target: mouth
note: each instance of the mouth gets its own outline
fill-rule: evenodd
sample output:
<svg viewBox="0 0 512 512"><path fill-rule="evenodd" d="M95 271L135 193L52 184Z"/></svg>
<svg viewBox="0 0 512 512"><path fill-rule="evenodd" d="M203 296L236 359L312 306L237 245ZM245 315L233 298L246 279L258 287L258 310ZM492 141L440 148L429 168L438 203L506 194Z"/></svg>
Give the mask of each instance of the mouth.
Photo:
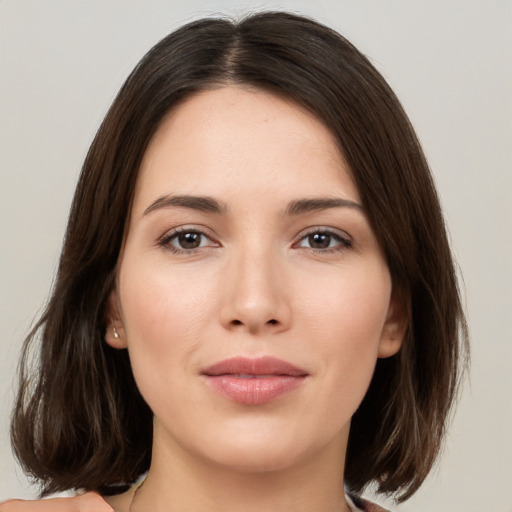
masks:
<svg viewBox="0 0 512 512"><path fill-rule="evenodd" d="M237 403L249 405L261 405L272 401L295 390L303 384L309 373L285 361L269 356L257 358L236 357L224 360L204 369L201 373L210 387L224 397Z"/></svg>

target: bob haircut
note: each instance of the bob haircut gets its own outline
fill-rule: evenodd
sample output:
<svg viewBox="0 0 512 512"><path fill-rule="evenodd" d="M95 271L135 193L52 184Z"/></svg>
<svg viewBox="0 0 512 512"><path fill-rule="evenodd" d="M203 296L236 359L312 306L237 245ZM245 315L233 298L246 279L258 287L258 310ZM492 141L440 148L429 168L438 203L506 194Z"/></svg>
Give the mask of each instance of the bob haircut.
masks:
<svg viewBox="0 0 512 512"><path fill-rule="evenodd" d="M115 284L116 266L124 237L140 163L149 142L163 118L177 103L199 91L231 85L263 90L290 99L311 112L332 131L348 164L372 227L385 254L395 292L400 293L407 308L408 322L406 338L398 355L378 360L369 390L352 420L345 469L346 486L357 495L370 483L377 483L377 490L404 501L418 489L437 458L467 353L467 332L452 259L439 202L426 160L407 116L389 86L364 55L338 33L310 19L282 12L263 12L236 21L220 18L205 19L186 24L159 42L141 60L122 87L98 131L85 160L72 205L56 280L47 308L25 341L20 367L20 384L10 428L14 450L25 471L41 483L42 495L71 488L82 488L107 493L119 492L118 483L129 484L149 468L152 443L152 413L137 390L127 352L113 349L104 342L106 326L106 301ZM32 363L30 346L35 339L41 340L36 369Z"/></svg>

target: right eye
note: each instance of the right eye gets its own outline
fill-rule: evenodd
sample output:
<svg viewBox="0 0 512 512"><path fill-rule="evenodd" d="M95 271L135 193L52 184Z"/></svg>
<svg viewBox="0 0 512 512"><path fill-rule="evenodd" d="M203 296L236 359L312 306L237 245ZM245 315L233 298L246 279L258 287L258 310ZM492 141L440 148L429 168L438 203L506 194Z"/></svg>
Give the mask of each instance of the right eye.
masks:
<svg viewBox="0 0 512 512"><path fill-rule="evenodd" d="M189 253L205 247L216 247L219 245L212 241L204 232L194 229L178 228L165 235L160 241L159 245L163 246L177 253Z"/></svg>

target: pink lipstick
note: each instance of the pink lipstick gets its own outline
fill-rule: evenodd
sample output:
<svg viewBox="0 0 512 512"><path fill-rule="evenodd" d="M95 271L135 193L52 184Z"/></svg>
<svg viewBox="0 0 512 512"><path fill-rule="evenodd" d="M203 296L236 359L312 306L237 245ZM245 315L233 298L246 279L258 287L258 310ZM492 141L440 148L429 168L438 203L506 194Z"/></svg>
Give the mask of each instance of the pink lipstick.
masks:
<svg viewBox="0 0 512 512"><path fill-rule="evenodd" d="M285 361L268 356L257 358L235 357L221 361L203 370L202 374L206 379L207 383L216 391L228 398L240 404L257 405L264 404L292 391L301 385L308 374L303 370Z"/></svg>

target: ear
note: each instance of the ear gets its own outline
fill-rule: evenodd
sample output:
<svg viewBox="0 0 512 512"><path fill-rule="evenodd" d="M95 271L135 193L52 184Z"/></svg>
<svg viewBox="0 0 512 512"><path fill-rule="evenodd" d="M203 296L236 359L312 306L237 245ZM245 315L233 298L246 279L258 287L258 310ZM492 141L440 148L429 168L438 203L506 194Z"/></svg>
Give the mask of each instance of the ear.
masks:
<svg viewBox="0 0 512 512"><path fill-rule="evenodd" d="M127 348L126 337L123 323L121 318L118 298L117 296L117 292L115 289L111 291L106 303L105 310L105 320L106 326L105 341L112 347L118 349L123 349Z"/></svg>
<svg viewBox="0 0 512 512"><path fill-rule="evenodd" d="M408 311L407 302L403 294L398 291L393 290L391 297L386 320L383 328L379 345L378 354L378 358L385 358L393 356L400 350L406 335L408 324Z"/></svg>

